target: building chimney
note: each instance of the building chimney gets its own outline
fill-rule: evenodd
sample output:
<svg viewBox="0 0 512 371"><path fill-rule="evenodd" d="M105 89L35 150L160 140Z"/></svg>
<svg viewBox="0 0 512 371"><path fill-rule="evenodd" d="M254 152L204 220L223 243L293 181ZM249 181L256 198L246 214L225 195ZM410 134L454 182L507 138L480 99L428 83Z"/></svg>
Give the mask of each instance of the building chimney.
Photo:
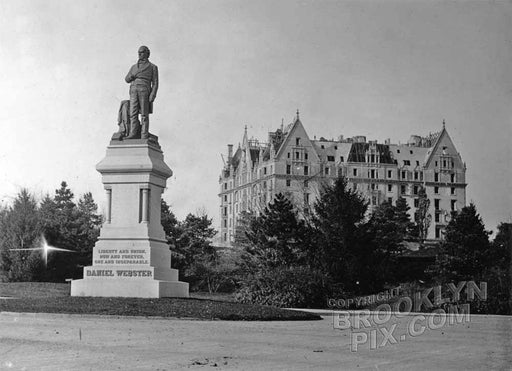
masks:
<svg viewBox="0 0 512 371"><path fill-rule="evenodd" d="M233 155L233 144L228 144L228 162L230 165Z"/></svg>

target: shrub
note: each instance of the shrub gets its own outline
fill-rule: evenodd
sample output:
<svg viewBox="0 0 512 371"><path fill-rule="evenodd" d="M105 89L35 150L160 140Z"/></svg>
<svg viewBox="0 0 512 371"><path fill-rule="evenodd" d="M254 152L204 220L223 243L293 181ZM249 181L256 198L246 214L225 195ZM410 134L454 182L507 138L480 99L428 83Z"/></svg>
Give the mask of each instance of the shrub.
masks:
<svg viewBox="0 0 512 371"><path fill-rule="evenodd" d="M241 287L235 295L235 299L239 302L273 306L280 307L324 307L327 299L329 286L328 281L323 275L318 272L305 267L299 267L289 268L281 267L271 270L264 270L251 277L246 278Z"/></svg>

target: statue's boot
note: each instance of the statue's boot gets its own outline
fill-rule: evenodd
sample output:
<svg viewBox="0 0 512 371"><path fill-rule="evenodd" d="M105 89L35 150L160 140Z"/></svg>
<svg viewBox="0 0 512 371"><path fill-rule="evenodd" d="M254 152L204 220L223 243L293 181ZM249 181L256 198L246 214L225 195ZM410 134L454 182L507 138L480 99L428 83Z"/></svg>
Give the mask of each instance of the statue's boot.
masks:
<svg viewBox="0 0 512 371"><path fill-rule="evenodd" d="M131 122L129 134L125 139L138 139L139 137L139 130L140 124L137 122Z"/></svg>
<svg viewBox="0 0 512 371"><path fill-rule="evenodd" d="M148 139L149 137L149 118L146 116L142 116L141 119L142 123L141 128L141 139Z"/></svg>

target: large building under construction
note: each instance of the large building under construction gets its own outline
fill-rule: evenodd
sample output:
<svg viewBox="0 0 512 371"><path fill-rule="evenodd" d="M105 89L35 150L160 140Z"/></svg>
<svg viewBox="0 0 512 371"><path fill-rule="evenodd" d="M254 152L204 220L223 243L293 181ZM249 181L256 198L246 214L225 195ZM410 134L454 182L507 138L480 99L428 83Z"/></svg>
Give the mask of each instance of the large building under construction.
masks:
<svg viewBox="0 0 512 371"><path fill-rule="evenodd" d="M348 138L340 137L336 140L310 139L297 113L294 123L270 133L266 143L253 139L249 139L245 128L242 144L233 152L233 145L228 145L228 154L219 179L220 187L220 208L221 220L220 237L223 244L230 245L233 241L238 217L242 211L258 213L279 193L287 195L294 203L301 215L310 214L322 183L331 181L338 176L345 176L348 184L367 198L370 211L385 201L395 202L401 196L408 201L412 218L419 202L418 193L421 187L425 188L430 204L429 214L430 222L427 239L441 240L452 213L466 205L466 185L465 174L466 168L443 123L442 130L424 137L412 135L406 144L391 144L389 140L384 143L369 141L363 136Z"/></svg>

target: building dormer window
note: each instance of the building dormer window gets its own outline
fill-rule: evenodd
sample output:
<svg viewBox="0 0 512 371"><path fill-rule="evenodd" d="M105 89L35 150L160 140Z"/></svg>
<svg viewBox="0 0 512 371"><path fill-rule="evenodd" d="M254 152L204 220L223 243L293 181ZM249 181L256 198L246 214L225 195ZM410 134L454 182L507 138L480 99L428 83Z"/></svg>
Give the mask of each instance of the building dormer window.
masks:
<svg viewBox="0 0 512 371"><path fill-rule="evenodd" d="M300 139L298 136L296 139L296 146L299 146L300 144Z"/></svg>

